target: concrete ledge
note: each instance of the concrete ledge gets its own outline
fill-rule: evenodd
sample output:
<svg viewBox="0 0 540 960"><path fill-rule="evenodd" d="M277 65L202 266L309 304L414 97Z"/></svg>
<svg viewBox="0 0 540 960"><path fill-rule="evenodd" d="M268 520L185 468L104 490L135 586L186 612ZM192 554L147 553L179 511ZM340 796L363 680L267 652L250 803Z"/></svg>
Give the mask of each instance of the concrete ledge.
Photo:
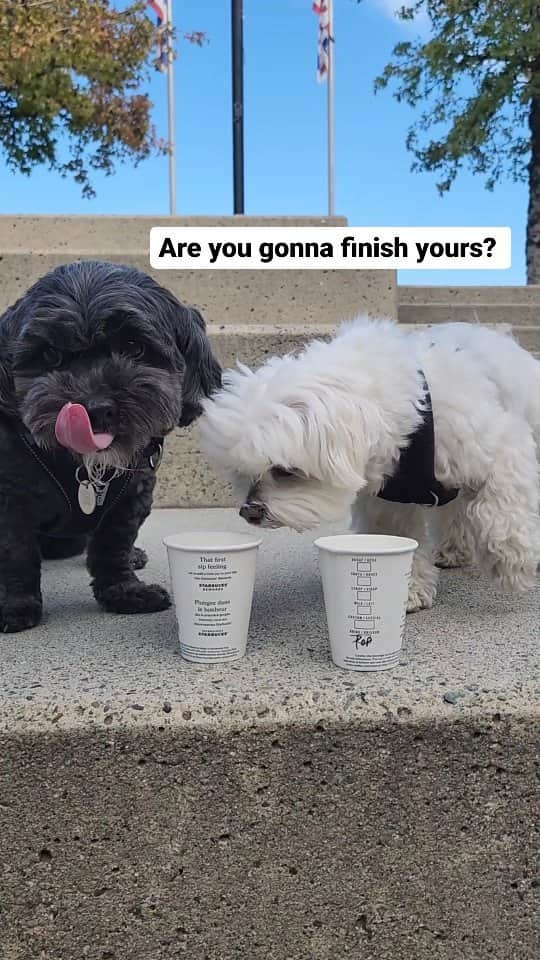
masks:
<svg viewBox="0 0 540 960"><path fill-rule="evenodd" d="M332 668L326 645L326 628L313 534L300 535L287 530L263 531L249 657L228 667L190 665L179 659L173 611L149 616L114 616L99 611L88 588L88 575L82 558L44 564L45 621L39 628L17 635L3 634L0 649L0 728L9 733L107 726L143 726L161 716L164 699L173 705L167 720L189 727L201 724L221 730L249 727L265 717L267 723L321 718L338 720L383 719L388 713L387 695L396 706L406 705L416 719L475 718L494 708L527 715L540 694L540 647L537 642L540 589L521 598L498 594L493 584L474 571L443 572L440 598L434 613L425 612L407 618L407 643L402 663L395 671L361 676ZM246 531L246 525L233 510L156 510L144 526L140 542L152 559L142 579L168 583L167 557L161 539L169 533L186 529L222 529ZM452 712L443 698L447 689L461 692ZM361 698L351 697L350 690L369 691L369 710ZM182 711L189 701L193 716L184 719ZM146 704L141 712L133 708L133 703ZM203 710L210 702L216 710Z"/></svg>
<svg viewBox="0 0 540 960"><path fill-rule="evenodd" d="M538 357L540 354L540 324L530 326L517 324L512 326L512 333L516 340L526 349Z"/></svg>
<svg viewBox="0 0 540 960"><path fill-rule="evenodd" d="M296 324L300 323L333 324L360 314L396 317L397 311L394 274L387 271L237 271L154 271L150 266L147 253L129 254L120 251L115 255L96 254L93 258L123 263L137 268L151 275L183 301L197 305L202 310L209 327L227 324L264 325L269 323ZM24 294L28 287L51 269L78 258L72 255L5 255L0 263L0 312Z"/></svg>
<svg viewBox="0 0 540 960"><path fill-rule="evenodd" d="M153 271L149 263L149 232L151 227L161 225L194 226L295 226L344 226L347 218L287 217L194 217L190 218L136 217L0 217L0 312L15 301L38 278L58 265L80 259L99 259L125 263L149 273L181 299L200 306L209 325L284 323L334 323L361 313L397 317L396 271L364 270L353 271L265 270L247 271Z"/></svg>
<svg viewBox="0 0 540 960"><path fill-rule="evenodd" d="M97 251L109 257L116 255L120 251L130 254L138 254L149 251L149 230L154 226L174 227L243 226L347 226L347 217L279 216L258 217L254 216L192 216L186 217L154 216L114 216L48 215L24 216L0 215L0 249L10 254L61 255L71 254L73 258L95 256Z"/></svg>
<svg viewBox="0 0 540 960"><path fill-rule="evenodd" d="M185 957L218 960L303 960L353 957L365 960L533 960L538 944L537 880L531 862L531 840L536 834L538 809L532 803L538 740L532 726L506 719L465 724L420 724L388 720L385 724L325 725L224 734L182 734L165 720L161 727L130 734L120 731L12 739L3 745L3 766L11 773L3 791L3 837L11 859L3 862L2 950L5 960L59 960L64 958L162 960Z"/></svg>
<svg viewBox="0 0 540 960"><path fill-rule="evenodd" d="M44 580L47 620L37 631L2 638L0 682L0 799L5 856L0 867L2 957L6 960L126 960L172 960L183 956L216 960L332 960L348 956L376 960L533 960L538 942L536 839L540 808L536 777L539 742L538 592L521 599L503 597L474 571L444 573L436 610L408 618L405 650L397 670L368 676L333 669L327 654L325 618L312 538L279 531L264 533L247 658L228 667L187 665L177 655L173 612L147 617L113 617L95 609L81 561L47 564ZM227 512L166 511L153 515L140 540L151 554L146 580L168 580L161 536L175 529L233 528L242 522Z"/></svg>
<svg viewBox="0 0 540 960"><path fill-rule="evenodd" d="M523 326L540 326L540 286L465 286L461 287L429 286L404 286L398 288L398 313L399 321L405 323L438 323L458 320L493 324L500 323L510 323Z"/></svg>
<svg viewBox="0 0 540 960"><path fill-rule="evenodd" d="M507 323L540 326L540 305L514 303L501 301L497 303L472 303L466 304L453 302L438 304L400 304L398 311L399 322L410 324L415 323L431 324L446 323L450 321L459 321L490 324Z"/></svg>
<svg viewBox="0 0 540 960"><path fill-rule="evenodd" d="M525 305L531 305L540 308L540 285L517 286L507 285L455 286L403 285L398 288L399 305L448 305L451 310L461 305L495 305L506 304L514 306Z"/></svg>

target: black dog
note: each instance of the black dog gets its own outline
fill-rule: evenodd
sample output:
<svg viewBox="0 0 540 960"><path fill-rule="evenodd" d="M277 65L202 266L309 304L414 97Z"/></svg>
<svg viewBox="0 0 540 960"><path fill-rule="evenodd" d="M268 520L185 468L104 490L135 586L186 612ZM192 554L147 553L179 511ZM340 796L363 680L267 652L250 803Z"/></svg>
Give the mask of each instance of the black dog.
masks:
<svg viewBox="0 0 540 960"><path fill-rule="evenodd" d="M145 564L144 552L133 550L138 531L151 509L153 488L164 436L175 427L189 424L200 412L200 400L220 385L220 368L212 354L201 315L195 309L181 304L170 292L136 269L102 262L84 262L59 267L41 279L0 318L0 631L18 631L37 625L41 616L40 565L42 556L72 556L88 547L87 559L95 597L106 610L123 613L149 612L165 609L171 601L163 587L142 583L132 570ZM73 404L81 411L91 437L108 437L107 447L86 456L60 445L55 436L59 412Z"/></svg>

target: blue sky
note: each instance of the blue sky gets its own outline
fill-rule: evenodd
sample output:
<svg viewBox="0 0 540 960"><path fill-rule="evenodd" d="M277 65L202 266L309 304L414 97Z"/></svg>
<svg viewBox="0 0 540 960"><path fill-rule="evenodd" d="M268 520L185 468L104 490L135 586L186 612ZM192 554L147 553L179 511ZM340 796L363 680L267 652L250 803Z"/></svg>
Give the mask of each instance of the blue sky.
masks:
<svg viewBox="0 0 540 960"><path fill-rule="evenodd" d="M444 199L437 195L434 175L410 173L411 158L404 146L406 132L415 114L405 105L396 103L388 91L373 95L373 80L388 61L394 44L418 29L396 21L392 13L402 0L335 0L336 146L336 212L345 215L353 226L419 225L510 226L513 231L513 267L507 271L401 271L401 283L524 283L524 238L527 197L525 185L504 181L492 194L485 190L482 180L464 172ZM311 0L245 0L246 214L326 214L326 87L315 80L317 19L311 10ZM179 30L206 30L210 43L202 49L182 43L176 67L178 170L178 211L183 214L227 214L232 212L232 163L230 89L230 0L174 0L175 22ZM40 168L29 179L2 169L1 213L167 214L168 210L168 159L152 158L136 169L123 165L113 177L96 177L97 198L85 201L76 185ZM155 104L154 119L159 134L166 136L166 80L157 73L150 80L150 93Z"/></svg>

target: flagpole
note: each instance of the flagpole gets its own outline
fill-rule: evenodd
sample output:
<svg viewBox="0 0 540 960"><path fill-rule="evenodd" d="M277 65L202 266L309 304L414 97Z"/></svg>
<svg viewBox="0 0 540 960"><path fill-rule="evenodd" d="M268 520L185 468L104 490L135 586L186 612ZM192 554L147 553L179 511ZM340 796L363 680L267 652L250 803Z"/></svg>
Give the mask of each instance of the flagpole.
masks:
<svg viewBox="0 0 540 960"><path fill-rule="evenodd" d="M244 90L243 77L244 70L243 29L244 9L243 0L231 0L232 75L233 151L233 185L234 215L244 214Z"/></svg>
<svg viewBox="0 0 540 960"><path fill-rule="evenodd" d="M175 113L174 66L174 55L172 31L173 27L173 0L167 0L167 65L168 87L168 129L169 151L169 184L170 206L170 215L176 215L176 146Z"/></svg>
<svg viewBox="0 0 540 960"><path fill-rule="evenodd" d="M333 0L327 0L329 24L328 64L327 85L327 113L328 131L327 135L328 159L328 216L335 216L335 123L334 100L334 33Z"/></svg>

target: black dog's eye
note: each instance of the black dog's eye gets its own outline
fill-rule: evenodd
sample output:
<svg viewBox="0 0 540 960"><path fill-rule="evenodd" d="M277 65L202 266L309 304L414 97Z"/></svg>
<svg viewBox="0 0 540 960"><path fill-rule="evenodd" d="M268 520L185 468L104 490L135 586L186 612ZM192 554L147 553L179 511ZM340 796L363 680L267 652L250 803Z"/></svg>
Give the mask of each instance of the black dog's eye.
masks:
<svg viewBox="0 0 540 960"><path fill-rule="evenodd" d="M270 472L273 479L277 481L281 480L286 479L298 478L299 472L292 469L287 469L279 466L272 467Z"/></svg>
<svg viewBox="0 0 540 960"><path fill-rule="evenodd" d="M129 341L122 345L122 353L126 356L132 359L139 359L143 357L145 350L144 345L137 341Z"/></svg>
<svg viewBox="0 0 540 960"><path fill-rule="evenodd" d="M53 348L46 348L42 354L42 358L46 366L50 368L57 368L61 366L63 358L61 352Z"/></svg>

